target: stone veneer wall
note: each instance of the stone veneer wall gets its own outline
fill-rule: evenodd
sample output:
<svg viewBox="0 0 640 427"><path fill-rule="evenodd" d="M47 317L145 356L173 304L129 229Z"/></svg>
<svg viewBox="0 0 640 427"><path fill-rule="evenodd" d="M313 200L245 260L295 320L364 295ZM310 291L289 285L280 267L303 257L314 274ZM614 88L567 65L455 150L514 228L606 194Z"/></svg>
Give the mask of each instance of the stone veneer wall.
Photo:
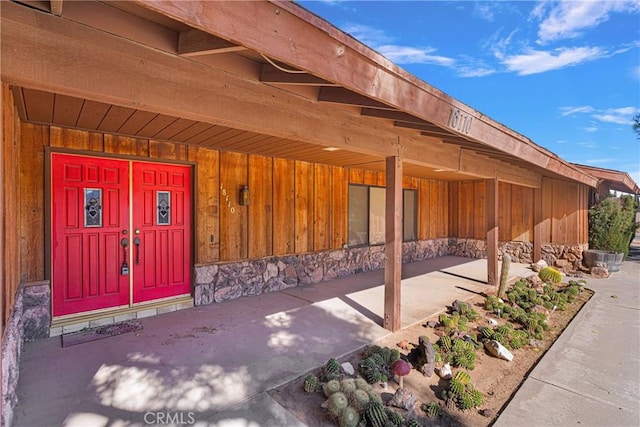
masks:
<svg viewBox="0 0 640 427"><path fill-rule="evenodd" d="M16 391L18 383L20 359L24 342L28 342L48 337L51 320L50 308L51 304L49 282L39 282L28 285L21 285L18 289L15 302L6 328L2 345L2 402L2 426L11 426L13 419L13 410L18 400Z"/></svg>

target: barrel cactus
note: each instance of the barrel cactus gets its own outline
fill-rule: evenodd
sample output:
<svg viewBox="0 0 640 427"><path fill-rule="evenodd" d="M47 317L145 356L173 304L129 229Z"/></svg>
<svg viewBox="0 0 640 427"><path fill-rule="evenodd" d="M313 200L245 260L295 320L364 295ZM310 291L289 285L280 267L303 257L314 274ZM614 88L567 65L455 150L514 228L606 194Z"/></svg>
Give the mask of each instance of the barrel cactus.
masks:
<svg viewBox="0 0 640 427"><path fill-rule="evenodd" d="M337 392L330 395L327 402L327 408L331 416L337 418L341 416L343 412L348 406L348 400L345 394L341 392Z"/></svg>
<svg viewBox="0 0 640 427"><path fill-rule="evenodd" d="M393 425L397 427L401 427L404 422L404 418L398 413L394 411L389 408L385 408L385 413L389 422Z"/></svg>
<svg viewBox="0 0 640 427"><path fill-rule="evenodd" d="M362 389L357 389L350 395L350 402L351 406L360 412L362 412L371 399L368 392Z"/></svg>
<svg viewBox="0 0 640 427"><path fill-rule="evenodd" d="M334 358L330 358L323 367L322 371L325 382L326 381L339 378L340 376L340 365L338 361Z"/></svg>
<svg viewBox="0 0 640 427"><path fill-rule="evenodd" d="M323 390L326 397L330 397L333 394L340 391L340 382L337 380L331 380L329 381L323 385Z"/></svg>
<svg viewBox="0 0 640 427"><path fill-rule="evenodd" d="M406 427L422 427L422 424L418 421L417 420L412 418L413 419L408 420L406 425L408 426Z"/></svg>
<svg viewBox="0 0 640 427"><path fill-rule="evenodd" d="M341 391L347 395L348 396L353 393L356 389L357 387L354 379L352 378L346 378L341 381Z"/></svg>
<svg viewBox="0 0 640 427"><path fill-rule="evenodd" d="M359 413L354 407L348 406L343 411L339 418L339 427L357 427L360 421L360 417Z"/></svg>
<svg viewBox="0 0 640 427"><path fill-rule="evenodd" d="M548 283L558 284L562 282L562 274L556 269L552 267L545 267L540 270L539 275L540 279L545 282Z"/></svg>
<svg viewBox="0 0 640 427"><path fill-rule="evenodd" d="M372 427L384 427L388 420L388 418L385 412L384 407L381 402L371 401L366 405L364 412L364 418L368 424Z"/></svg>
<svg viewBox="0 0 640 427"><path fill-rule="evenodd" d="M317 391L319 386L319 382L318 378L314 375L311 374L304 378L304 384L303 386L305 393L309 394L313 393Z"/></svg>
<svg viewBox="0 0 640 427"><path fill-rule="evenodd" d="M359 389L367 391L371 389L371 385L367 382L367 380L361 377L357 377L355 380L356 387Z"/></svg>
<svg viewBox="0 0 640 427"><path fill-rule="evenodd" d="M430 403L425 403L421 405L421 408L429 418L436 418L440 417L442 413L442 409L438 403L436 402L428 402Z"/></svg>

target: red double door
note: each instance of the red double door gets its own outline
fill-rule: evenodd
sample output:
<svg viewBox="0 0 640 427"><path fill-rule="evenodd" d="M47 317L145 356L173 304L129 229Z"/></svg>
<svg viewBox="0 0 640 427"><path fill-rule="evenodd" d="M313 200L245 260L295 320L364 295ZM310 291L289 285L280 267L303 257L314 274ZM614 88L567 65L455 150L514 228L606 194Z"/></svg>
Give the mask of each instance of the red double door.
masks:
<svg viewBox="0 0 640 427"><path fill-rule="evenodd" d="M52 153L51 163L52 213L52 288L54 317L108 308L129 306L137 303L191 293L191 266L191 168L187 166L162 164L56 153Z"/></svg>

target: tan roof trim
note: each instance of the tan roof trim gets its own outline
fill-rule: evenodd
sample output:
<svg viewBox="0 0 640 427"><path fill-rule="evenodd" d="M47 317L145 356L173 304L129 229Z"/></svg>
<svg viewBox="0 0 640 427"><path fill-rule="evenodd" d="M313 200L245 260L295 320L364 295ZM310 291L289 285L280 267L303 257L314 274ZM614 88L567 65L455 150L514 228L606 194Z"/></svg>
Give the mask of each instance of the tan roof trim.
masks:
<svg viewBox="0 0 640 427"><path fill-rule="evenodd" d="M577 164L574 164L576 167L597 178L602 182L608 183L613 190L634 194L640 194L640 188L631 177L628 173L621 171Z"/></svg>

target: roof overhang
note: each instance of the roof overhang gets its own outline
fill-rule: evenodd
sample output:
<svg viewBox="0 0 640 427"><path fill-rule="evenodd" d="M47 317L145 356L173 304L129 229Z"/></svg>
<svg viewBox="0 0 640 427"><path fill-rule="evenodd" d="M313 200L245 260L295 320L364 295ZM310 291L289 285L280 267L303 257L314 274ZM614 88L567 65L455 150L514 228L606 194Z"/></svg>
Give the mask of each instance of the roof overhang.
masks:
<svg viewBox="0 0 640 427"><path fill-rule="evenodd" d="M270 148L262 154L382 170L384 156L401 155L406 165L405 172L414 176L449 179L494 179L539 188L542 176L567 179L595 187L597 179L521 135L416 78L366 46L292 2L155 1L149 0L89 2L23 1L50 14L46 16L10 3L2 2L3 80L19 89L18 98L23 101L23 117L28 116L29 96L36 100L43 93L54 109L46 112L50 119L28 121L57 124L55 119L79 105L103 103L97 107L127 115L128 119L159 116L191 126L167 140L181 142L193 129L219 134L211 125L253 133L235 138L249 152L259 146ZM125 133L128 121L113 131L104 120L92 130ZM221 149L219 142L206 140L196 144ZM338 159L342 155L352 156L353 162L345 164ZM264 144L262 137L277 139ZM132 131L131 136L149 137ZM341 149L332 154L325 149Z"/></svg>
<svg viewBox="0 0 640 427"><path fill-rule="evenodd" d="M632 179L628 173L621 171L577 164L573 164L587 173L595 177L599 180L599 183L611 190L637 195L640 194L640 188L636 182Z"/></svg>

